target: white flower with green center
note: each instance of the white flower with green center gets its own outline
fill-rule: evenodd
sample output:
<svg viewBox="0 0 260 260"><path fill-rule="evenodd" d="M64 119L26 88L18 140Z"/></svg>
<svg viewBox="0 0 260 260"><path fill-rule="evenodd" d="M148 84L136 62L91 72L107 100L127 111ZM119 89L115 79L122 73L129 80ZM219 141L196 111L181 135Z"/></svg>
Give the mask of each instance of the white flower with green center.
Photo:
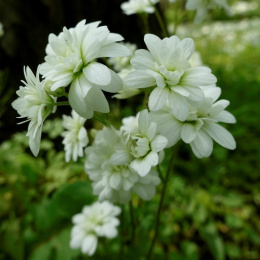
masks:
<svg viewBox="0 0 260 260"><path fill-rule="evenodd" d="M143 49L135 51L135 57L130 61L135 70L127 75L124 82L128 87L137 88L145 88L155 86L149 97L149 109L153 111L158 111L168 102L171 109L176 118L182 121L185 120L189 112L189 102L201 102L204 98L204 94L200 87L203 86L208 86L216 83L216 77L212 74L210 69L204 66L190 67L189 61L194 51L194 44L193 40L188 38L181 40L176 36L172 36L169 38L165 38L162 40L157 36L150 34L146 34L144 40L149 50L149 51Z"/></svg>
<svg viewBox="0 0 260 260"><path fill-rule="evenodd" d="M195 23L199 23L203 21L205 19L208 12L208 10L214 9L218 7L225 9L226 13L229 15L233 14L232 13L230 8L228 5L226 0L187 0L185 8L188 10L192 11L196 10L196 14L194 20Z"/></svg>
<svg viewBox="0 0 260 260"><path fill-rule="evenodd" d="M121 8L126 15L130 15L140 13L154 13L155 10L153 5L157 4L160 1L158 0L130 0L127 2L125 2L121 4Z"/></svg>
<svg viewBox="0 0 260 260"><path fill-rule="evenodd" d="M154 169L147 175L145 177L141 177L130 167L128 163L120 165L115 165L110 162L110 158L115 151L115 147L121 142L122 137L120 132L112 128L105 128L102 130L97 132L95 139L92 145L86 148L86 156L85 169L87 174L92 181L93 193L98 196L100 201L107 200L113 202L126 203L130 201L132 192L136 193L140 197L145 200L149 200L155 195L155 186L161 183L157 173Z"/></svg>
<svg viewBox="0 0 260 260"><path fill-rule="evenodd" d="M127 47L115 42L124 40L122 36L118 34L111 33L106 26L97 27L100 22L95 22L86 24L84 19L74 28L68 30L65 26L63 30L57 37L53 33L49 37L49 43L46 49L47 56L45 57L45 61L41 66L41 74L48 79L54 82L51 88L52 92L61 87L65 87L71 84L69 91L69 102L73 109L81 116L85 118L91 118L93 115L93 111L98 111L104 113L109 113L109 106L105 96L101 90L113 93L118 92L122 87L122 81L117 74L106 66L96 61L96 59L104 57L119 57L131 55L130 51Z"/></svg>
<svg viewBox="0 0 260 260"><path fill-rule="evenodd" d="M147 110L142 110L138 116L138 129L134 125L132 128L128 126L127 127L123 127L124 141L114 146L116 152L111 156L110 161L113 164L117 165L121 165L129 163L131 168L135 170L139 175L143 177L147 175L150 171L152 167L157 165L159 161L158 153L164 149L169 141L163 136L157 134L157 124L150 121L149 115Z"/></svg>
<svg viewBox="0 0 260 260"><path fill-rule="evenodd" d="M74 225L71 232L70 248L75 249L81 248L82 253L92 256L95 252L97 247L98 241L98 237L105 237L111 239L116 237L118 233L117 227L120 223L117 217L120 214L121 210L118 206L115 206L107 201L101 202L103 203L96 202L90 206L83 207L82 213L77 214L73 216L72 221Z"/></svg>
<svg viewBox="0 0 260 260"><path fill-rule="evenodd" d="M29 67L24 68L24 73L26 81L22 81L25 86L21 86L17 92L16 92L19 97L12 103L12 107L17 110L20 116L19 118L27 118L26 122L30 121L28 128L27 136L29 137L29 145L32 152L36 157L39 152L41 137L43 123L46 118L50 115L54 108L55 98L54 98L47 94L44 88L45 82L39 79L39 70L37 69L36 77L33 73Z"/></svg>
<svg viewBox="0 0 260 260"><path fill-rule="evenodd" d="M160 111L152 112L151 115L151 120L155 121L158 125L158 129L159 133L165 136L169 140L168 147L172 146L178 142L181 138L186 143L190 145L194 154L199 158L208 157L212 153L213 147L213 139L222 146L228 149L232 150L236 148L236 143L231 133L217 123L219 122L224 123L235 123L236 120L232 114L224 109L229 105L229 101L225 100L220 100L216 102L221 92L220 88L216 87L214 87L204 90L206 99L197 107L190 106L189 114L185 121L180 121L176 119L169 108L166 108Z"/></svg>
<svg viewBox="0 0 260 260"><path fill-rule="evenodd" d="M87 133L87 131L84 126L86 119L80 116L74 111L71 112L72 116L69 116L63 115L63 125L66 130L61 134L64 138L62 143L64 144L65 148L65 159L67 163L72 157L75 162L79 156L80 157L84 156L83 149L87 145L89 141Z"/></svg>

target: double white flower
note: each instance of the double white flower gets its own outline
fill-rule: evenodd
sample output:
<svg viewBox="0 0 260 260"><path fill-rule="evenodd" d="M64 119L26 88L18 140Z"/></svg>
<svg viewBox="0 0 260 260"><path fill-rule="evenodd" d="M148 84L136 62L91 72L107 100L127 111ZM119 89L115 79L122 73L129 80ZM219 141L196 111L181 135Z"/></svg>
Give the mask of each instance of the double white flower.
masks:
<svg viewBox="0 0 260 260"><path fill-rule="evenodd" d="M208 86L216 83L216 77L212 74L210 69L204 66L194 67L190 67L189 60L194 51L194 43L192 39L186 38L181 40L176 36L172 36L169 38L165 38L162 40L157 36L150 34L146 34L144 40L149 51L142 49L135 51L135 57L130 61L135 71L129 73L124 82L128 86L134 88L145 88L155 86L149 97L149 109L153 111L158 111L168 102L171 109L175 117L182 121L185 120L189 112L189 102L201 102L204 98L204 94L200 87L201 86Z"/></svg>
<svg viewBox="0 0 260 260"><path fill-rule="evenodd" d="M120 223L117 217L120 214L121 210L119 207L115 206L109 202L105 201L101 203L97 202L89 206L85 206L82 211L82 213L77 214L73 216L72 221L74 225L71 232L71 236L70 247L73 249L81 248L82 253L87 254L91 256L95 253L97 246L98 241L98 237L106 237L111 239L116 237L118 232L116 228Z"/></svg>
<svg viewBox="0 0 260 260"><path fill-rule="evenodd" d="M236 148L236 143L232 135L224 128L218 124L218 122L229 123L235 123L236 120L232 114L224 109L229 105L229 101L225 100L220 100L216 102L221 92L220 88L216 87L212 87L204 90L205 98L198 106L189 106L189 114L185 121L180 121L176 118L175 118L170 109L166 107L163 110L151 113L151 119L158 123L158 129L159 133L167 137L169 141L168 147L172 146L178 142L181 138L186 143L190 145L194 154L199 158L208 157L212 153L213 147L213 140L214 140L225 148L232 150Z"/></svg>
<svg viewBox="0 0 260 260"><path fill-rule="evenodd" d="M196 10L196 14L194 20L195 23L199 23L203 21L205 18L208 12L208 10L218 7L224 8L227 14L230 15L232 14L231 11L230 7L228 5L226 0L187 0L185 8L191 11Z"/></svg>
<svg viewBox="0 0 260 260"><path fill-rule="evenodd" d="M89 141L87 133L87 131L84 126L86 119L82 117L81 117L74 111L71 112L72 116L69 116L63 115L63 125L66 130L61 134L64 138L62 143L64 144L65 148L65 159L67 163L71 158L72 157L74 161L76 161L78 157L82 157L83 155L83 148L87 145Z"/></svg>
<svg viewBox="0 0 260 260"><path fill-rule="evenodd" d="M164 149L169 141L164 136L158 135L157 128L157 124L150 121L149 115L147 110L142 110L138 116L138 119L133 120L133 125L121 128L124 133L124 141L114 146L116 152L111 156L110 161L113 164L117 165L121 165L129 163L131 168L135 170L139 175L143 177L147 175L150 171L152 167L157 165L159 161L159 157L158 153Z"/></svg>
<svg viewBox="0 0 260 260"><path fill-rule="evenodd" d="M123 11L126 15L130 15L138 13L154 13L155 10L153 5L154 5L160 1L161 0L130 0L127 2L125 2L121 4L121 7Z"/></svg>
<svg viewBox="0 0 260 260"><path fill-rule="evenodd" d="M98 111L104 113L109 113L109 106L105 96L101 90L113 93L122 89L122 81L117 74L106 66L96 61L96 59L104 57L118 57L132 55L128 48L115 42L124 40L122 36L118 34L111 33L106 26L97 27L100 22L95 22L86 24L84 19L74 28L68 30L65 26L63 30L57 37L53 33L49 37L49 43L46 49L47 56L45 58L45 62L41 66L41 73L48 79L54 82L51 88L54 91L61 87L65 87L71 84L69 92L69 102L73 109L81 116L85 118L91 118L93 115L93 111Z"/></svg>
<svg viewBox="0 0 260 260"><path fill-rule="evenodd" d="M112 128L103 128L102 130L97 132L94 141L91 146L86 148L86 156L85 169L87 174L92 181L93 193L98 196L100 201L107 200L113 202L126 203L130 201L132 192L136 193L140 197L145 200L149 200L155 195L155 186L161 183L157 173L155 170L151 170L145 177L141 177L137 172L130 167L128 163L117 165L112 164L110 161L111 156L115 151L114 147L121 142L122 137L120 132Z"/></svg>
<svg viewBox="0 0 260 260"><path fill-rule="evenodd" d="M55 99L46 93L44 88L45 84L45 81L41 81L39 77L39 72L37 68L36 77L33 73L29 67L24 68L24 73L26 81L22 81L25 86L21 86L17 92L16 92L19 97L12 103L13 108L20 114L20 118L28 118L25 122L30 121L28 128L27 136L29 137L29 145L32 152L36 157L39 152L41 137L43 122L49 115L53 111Z"/></svg>

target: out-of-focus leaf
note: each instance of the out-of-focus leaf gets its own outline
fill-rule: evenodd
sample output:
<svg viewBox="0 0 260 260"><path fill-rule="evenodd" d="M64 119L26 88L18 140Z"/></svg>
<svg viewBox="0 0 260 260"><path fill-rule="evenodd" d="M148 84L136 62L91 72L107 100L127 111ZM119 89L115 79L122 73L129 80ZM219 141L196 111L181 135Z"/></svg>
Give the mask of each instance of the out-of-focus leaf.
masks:
<svg viewBox="0 0 260 260"><path fill-rule="evenodd" d="M215 260L224 260L225 258L225 253L223 241L221 237L219 235L215 225L213 222L209 222L208 224L199 228L200 235L207 245L211 253Z"/></svg>

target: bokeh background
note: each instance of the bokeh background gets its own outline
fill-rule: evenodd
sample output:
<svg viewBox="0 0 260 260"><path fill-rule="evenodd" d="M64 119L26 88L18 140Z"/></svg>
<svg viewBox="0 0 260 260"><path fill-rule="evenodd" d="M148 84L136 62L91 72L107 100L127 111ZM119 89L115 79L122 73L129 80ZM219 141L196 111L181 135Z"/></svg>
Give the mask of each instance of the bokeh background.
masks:
<svg viewBox="0 0 260 260"><path fill-rule="evenodd" d="M234 15L230 17L220 10L213 11L203 24L193 25L193 13L188 14L176 32L179 37L192 37L196 43L197 61L209 66L218 79L217 85L222 88L221 98L231 100L228 109L237 119L237 123L227 127L236 139L237 147L236 151L229 151L216 144L210 158L199 160L192 154L188 146L182 145L175 163L175 170L168 187L159 236L154 252L154 259L191 260L225 259L252 260L260 260L260 125L259 121L260 77L260 3L256 0L241 1L233 0L228 1ZM0 0L0 21L3 25L4 34L0 38L0 226L0 260L51 260L89 259L77 250L71 250L68 245L71 226L71 217L80 211L83 205L88 204L96 200L91 191L91 186L84 171L84 159L68 164L64 163L64 154L59 135L62 131L61 115L71 111L59 109L45 124L40 154L38 158L33 157L28 148L28 140L25 136L27 124L18 125L17 112L10 106L23 79L23 66L29 66L34 72L44 58L49 33L59 34L64 26L73 27L84 18L89 22L100 20L110 31L122 34L126 41L137 44L138 48L144 48L143 37L145 32L142 19L137 15L125 16L120 9L121 0L75 0L71 1L53 0ZM153 201L146 204L134 197L133 203L135 210L138 237L133 245L128 241L130 229L128 215L129 208L125 207L125 218L122 234L126 245L122 253L119 238L112 241L101 241L98 250L92 259L141 259L148 248L147 240L153 235L153 220L159 197L159 190ZM142 101L142 96L130 100L118 102L112 101L111 108L114 118L119 119L123 116L136 114ZM173 31L174 8L165 1L160 1L161 13L167 23L169 31ZM149 18L151 32L161 37L161 32L153 14ZM90 122L89 127L101 127Z"/></svg>

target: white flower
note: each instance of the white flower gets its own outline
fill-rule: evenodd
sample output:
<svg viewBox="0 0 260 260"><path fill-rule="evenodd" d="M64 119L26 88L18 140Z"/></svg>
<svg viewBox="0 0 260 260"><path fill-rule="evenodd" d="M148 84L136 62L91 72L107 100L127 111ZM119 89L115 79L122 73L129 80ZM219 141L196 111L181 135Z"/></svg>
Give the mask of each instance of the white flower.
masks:
<svg viewBox="0 0 260 260"><path fill-rule="evenodd" d="M169 140L168 147L173 146L177 141L181 139L186 143L190 145L194 154L199 158L208 157L212 153L213 147L213 140L214 140L225 148L232 150L236 148L236 143L232 135L224 128L218 124L218 122L229 123L235 123L236 120L232 114L224 109L229 105L229 101L225 100L220 100L215 102L219 96L221 91L219 87L213 87L204 90L205 94L205 100L198 106L190 106L188 118L182 122L175 118L170 109L165 108L164 110L153 112L151 114L151 120L154 120L158 125L158 129L159 133L165 136Z"/></svg>
<svg viewBox="0 0 260 260"><path fill-rule="evenodd" d="M161 0L130 0L127 2L125 2L121 4L121 8L126 15L130 15L138 13L144 13L142 12L149 13L154 13L155 10L153 6L154 5L160 1Z"/></svg>
<svg viewBox="0 0 260 260"><path fill-rule="evenodd" d="M152 166L156 166L159 162L159 158L158 153L164 149L169 141L163 136L157 134L157 124L154 122L150 122L149 115L147 110L142 110L138 116L138 128L132 128L127 127L123 129L125 138L124 142L115 146L116 152L111 156L110 161L112 164L119 165L130 163L130 167L136 171L139 175L143 177L147 175L150 171ZM124 131L128 129L131 129L131 131Z"/></svg>
<svg viewBox="0 0 260 260"><path fill-rule="evenodd" d="M46 49L47 56L45 58L45 62L41 66L41 73L48 79L54 82L51 90L54 91L59 88L67 86L71 84L69 91L69 101L73 109L81 116L85 118L91 118L93 115L93 111L98 111L104 113L109 113L109 106L105 96L101 90L113 93L118 92L122 87L122 82L117 74L106 66L95 60L102 57L118 57L131 55L131 52L124 46L115 42L123 40L122 36L118 34L110 33L106 26L97 27L100 22L95 22L86 24L84 19L74 28L68 30L65 26L63 30L57 37L53 33L49 37L49 43Z"/></svg>
<svg viewBox="0 0 260 260"><path fill-rule="evenodd" d="M36 78L35 76L29 67L24 68L24 73L26 81L22 81L25 86L21 86L17 92L16 92L19 97L12 103L13 108L20 114L20 118L28 118L25 122L30 121L28 128L27 136L29 137L29 145L32 152L36 157L39 152L41 137L43 122L49 115L53 111L55 99L48 95L44 89L45 82L39 80L39 72L37 68Z"/></svg>
<svg viewBox="0 0 260 260"><path fill-rule="evenodd" d="M3 25L0 21L0 39L4 34Z"/></svg>
<svg viewBox="0 0 260 260"><path fill-rule="evenodd" d="M72 229L71 234L70 247L73 249L81 248L82 253L87 254L91 256L95 253L97 246L98 241L98 237L106 237L110 239L116 237L118 232L117 227L120 223L117 217L120 214L121 210L119 207L115 206L109 202L105 201L101 203L96 202L90 206L83 207L82 213L77 214L73 216L72 221L74 225Z"/></svg>
<svg viewBox="0 0 260 260"><path fill-rule="evenodd" d="M86 129L84 128L84 124L87 120L85 118L81 117L74 111L72 111L72 117L64 115L63 116L63 125L66 130L67 128L67 131L65 131L61 134L64 138L62 143L66 146L65 147L66 156L65 157L67 163L71 158L72 157L74 161L77 161L78 156L81 157L83 156L83 148L87 145L89 141Z"/></svg>
<svg viewBox="0 0 260 260"><path fill-rule="evenodd" d="M97 132L93 144L86 148L86 158L85 169L87 174L92 181L93 193L99 196L99 201L108 200L114 202L125 203L130 202L132 191L145 200L149 200L155 195L155 186L161 183L156 171L152 170L149 174L144 177L140 177L127 163L120 165L115 165L110 162L111 155L115 152L115 148L121 141L122 137L120 132L112 128L105 128L102 130Z"/></svg>
<svg viewBox="0 0 260 260"><path fill-rule="evenodd" d="M124 84L124 80L125 78L132 70L125 69L118 73L123 82L123 86L122 90L121 90L116 94L112 96L115 97L119 99L124 99L137 95L141 92L139 89L135 89L128 87Z"/></svg>
<svg viewBox="0 0 260 260"><path fill-rule="evenodd" d="M208 10L218 7L224 8L227 14L230 15L232 14L231 11L230 7L228 5L226 0L187 0L185 8L191 11L196 10L196 14L194 20L195 23L199 23L203 21L205 18L207 14Z"/></svg>
<svg viewBox="0 0 260 260"><path fill-rule="evenodd" d="M119 72L120 71L124 69L131 69L130 59L133 57L134 53L135 52L137 48L136 44L132 44L127 42L126 43L122 43L122 45L126 46L131 52L131 56L121 57L113 57L108 59L108 63L113 66L114 70Z"/></svg>
<svg viewBox="0 0 260 260"><path fill-rule="evenodd" d="M128 87L137 88L145 88L155 86L149 97L149 103L148 103L150 110L155 111L160 110L168 101L174 115L180 120L185 120L189 112L188 108L190 102L201 102L204 98L204 94L200 87L201 86L208 86L216 83L216 77L212 74L210 69L204 66L190 67L189 60L194 51L194 43L192 39L186 38L181 40L176 36L172 36L169 38L165 38L162 40L157 36L150 34L146 34L144 40L149 50L149 51L141 49L135 52L135 56L131 61L132 65L135 70L127 75L124 81Z"/></svg>

